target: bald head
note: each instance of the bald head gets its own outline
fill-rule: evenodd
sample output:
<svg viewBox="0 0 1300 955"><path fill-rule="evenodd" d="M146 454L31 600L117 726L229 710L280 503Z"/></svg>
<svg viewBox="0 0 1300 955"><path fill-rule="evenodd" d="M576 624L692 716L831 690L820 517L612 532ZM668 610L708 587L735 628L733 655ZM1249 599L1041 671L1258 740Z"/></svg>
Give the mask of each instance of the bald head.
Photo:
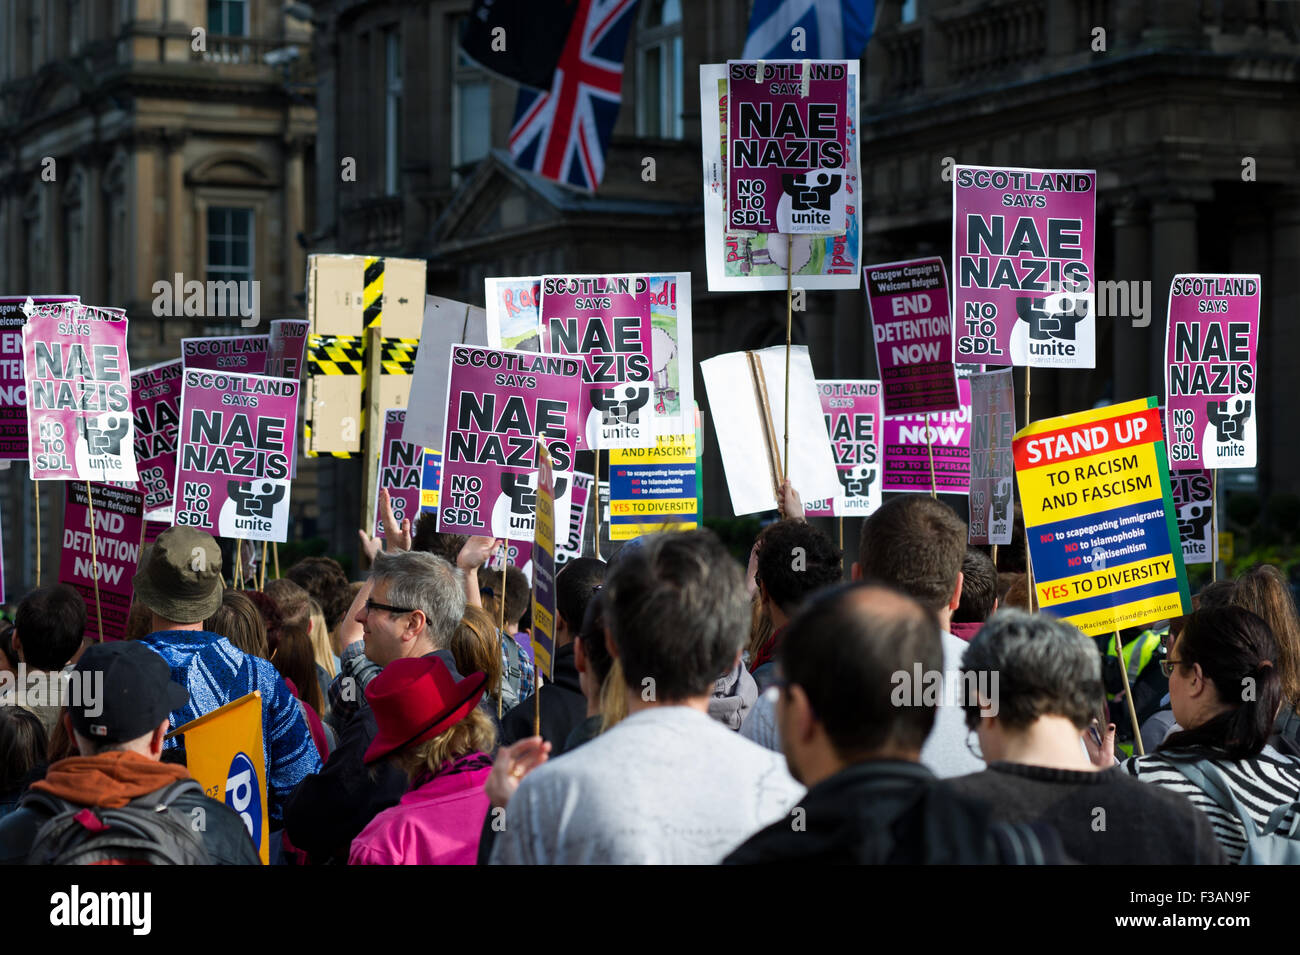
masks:
<svg viewBox="0 0 1300 955"><path fill-rule="evenodd" d="M833 589L812 600L790 624L782 644L781 667L787 684L800 686L839 757L850 762L881 751L918 752L934 724L934 706L894 705L900 673L913 680L917 664L923 673L943 673L943 653L939 623L934 613L911 597L879 585L855 584ZM919 688L914 701L910 696L908 702L921 702Z"/></svg>

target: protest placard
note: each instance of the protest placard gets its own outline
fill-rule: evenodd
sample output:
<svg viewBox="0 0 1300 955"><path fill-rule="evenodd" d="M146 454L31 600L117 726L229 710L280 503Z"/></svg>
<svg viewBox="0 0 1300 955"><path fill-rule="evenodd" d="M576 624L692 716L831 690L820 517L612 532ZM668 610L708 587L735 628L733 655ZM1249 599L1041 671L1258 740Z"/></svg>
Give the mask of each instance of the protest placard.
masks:
<svg viewBox="0 0 1300 955"><path fill-rule="evenodd" d="M817 385L841 489L834 498L804 502L807 516L868 516L881 505L881 474L880 443L882 432L881 382L872 380L822 380Z"/></svg>
<svg viewBox="0 0 1300 955"><path fill-rule="evenodd" d="M406 409L387 409L384 414L384 430L381 455L376 463L377 473L375 484L377 489L374 514L375 536L384 537L383 516L378 499L378 490L388 490L394 519L400 524L403 519L410 519L413 528L421 510L421 474L424 456L422 449L402 440Z"/></svg>
<svg viewBox="0 0 1300 955"><path fill-rule="evenodd" d="M699 526L700 516L698 510L695 435L691 434L660 436L655 448L624 449L611 451L609 458L610 509L609 540L627 540L662 531L691 530Z"/></svg>
<svg viewBox="0 0 1300 955"><path fill-rule="evenodd" d="M1101 634L1189 613L1190 601L1156 398L1148 398L1031 423L1015 435L1014 458L1030 551L1036 600L1041 610L1066 619L1089 635Z"/></svg>
<svg viewBox="0 0 1300 955"><path fill-rule="evenodd" d="M970 479L971 399L971 385L968 377L959 377L958 390L960 405L957 410L928 414L905 415L884 418L883 430L884 468L882 491L924 492L968 494Z"/></svg>
<svg viewBox="0 0 1300 955"><path fill-rule="evenodd" d="M1016 430L1013 386L1010 368L970 376L971 399L970 468L968 540L972 544L1011 544L1014 517L1014 463L1012 445Z"/></svg>
<svg viewBox="0 0 1300 955"><path fill-rule="evenodd" d="M542 281L541 320L541 348L544 352L576 356L583 360L583 382L579 410L581 449L652 446L656 436L651 383L651 327L649 281L645 275L618 275L614 276L543 276Z"/></svg>
<svg viewBox="0 0 1300 955"><path fill-rule="evenodd" d="M1096 282L1094 254L1096 170L1056 170L956 165L954 171L953 259L955 288L953 314L956 362L1064 368L1095 368Z"/></svg>
<svg viewBox="0 0 1300 955"><path fill-rule="evenodd" d="M714 422L726 422L716 430L734 513L738 516L777 508L780 476L786 475L805 501L832 498L842 492L807 346L794 346L790 351L789 414L789 468L783 467L784 445L786 347L776 346L752 352L735 352L713 357L700 365Z"/></svg>
<svg viewBox="0 0 1300 955"><path fill-rule="evenodd" d="M182 362L178 359L146 367L132 374L132 407L135 431L135 448L139 478L138 484L145 496L144 505L146 519L170 522L173 507L182 377Z"/></svg>
<svg viewBox="0 0 1300 955"><path fill-rule="evenodd" d="M271 321L265 364L263 373L269 377L287 378L300 381L302 377L310 324L307 320L283 319Z"/></svg>
<svg viewBox="0 0 1300 955"><path fill-rule="evenodd" d="M886 415L943 411L958 408L957 374L953 363L952 328L945 268L940 258L932 257L867 266L864 270L869 312L881 381L883 410Z"/></svg>
<svg viewBox="0 0 1300 955"><path fill-rule="evenodd" d="M485 318L487 345L492 348L538 351L540 347L541 276L525 276L521 277L485 277Z"/></svg>
<svg viewBox="0 0 1300 955"><path fill-rule="evenodd" d="M846 230L849 70L847 62L817 60L756 62L732 60L727 62L728 90L728 129L727 204L729 229L763 233L802 234L841 234Z"/></svg>
<svg viewBox="0 0 1300 955"><path fill-rule="evenodd" d="M265 374L269 349L269 335L250 335L246 336L220 336L185 338L181 339L181 353L184 368L215 370L243 374Z"/></svg>
<svg viewBox="0 0 1300 955"><path fill-rule="evenodd" d="M187 369L183 376L179 454L176 481L175 524L200 528L221 537L284 542L287 538L290 500L290 465L295 453L299 383L294 380Z"/></svg>
<svg viewBox="0 0 1300 955"><path fill-rule="evenodd" d="M534 542L509 540L503 546L494 548L486 564L489 575L485 578L481 576L480 579L484 586L496 587L490 581L493 575L499 578L504 567L508 565L517 567L531 583L532 578Z"/></svg>
<svg viewBox="0 0 1300 955"><path fill-rule="evenodd" d="M581 359L557 355L453 345L449 357L447 426L444 443L438 531L532 541L535 518L537 437L543 437L556 472L556 522L567 527L571 479L577 437L582 367Z"/></svg>
<svg viewBox="0 0 1300 955"><path fill-rule="evenodd" d="M420 512L436 512L438 508L441 482L442 458L441 452L424 448L421 462L420 485Z"/></svg>
<svg viewBox="0 0 1300 955"><path fill-rule="evenodd" d="M66 486L63 534L58 581L69 585L82 596L87 612L85 638L98 641L100 633L97 615L96 582L98 577L98 612L102 615L103 637L107 640L124 640L133 591L132 582L139 560L144 518L144 496L137 490L99 483L89 483L91 498L87 493L87 482L69 482ZM93 502L94 534L90 531Z"/></svg>
<svg viewBox="0 0 1300 955"><path fill-rule="evenodd" d="M0 296L0 461L27 460L28 454L27 425L27 389L23 358L23 327L27 319L23 306L30 301L35 308L48 305L80 303L79 297L74 295L57 296Z"/></svg>
<svg viewBox="0 0 1300 955"><path fill-rule="evenodd" d="M594 479L592 475L575 471L572 475L572 489L566 538L556 542L556 566L562 566L572 560L583 556L586 517L590 504Z"/></svg>
<svg viewBox="0 0 1300 955"><path fill-rule="evenodd" d="M1171 284L1166 335L1166 412L1171 466L1176 469L1254 468L1257 462L1256 419L1257 350L1261 294L1260 275L1205 274L1175 276Z"/></svg>
<svg viewBox="0 0 1300 955"><path fill-rule="evenodd" d="M27 420L28 452L32 480L61 479L134 482L138 480L131 409L130 371L127 347L127 320L121 310L96 308L76 303L58 303L35 309L23 328L24 369L28 386Z"/></svg>
<svg viewBox="0 0 1300 955"><path fill-rule="evenodd" d="M1214 485L1212 472L1208 470L1171 472L1171 486L1185 565L1212 563L1218 560L1218 540L1213 493Z"/></svg>
<svg viewBox="0 0 1300 955"><path fill-rule="evenodd" d="M536 517L533 551L531 637L535 667L548 681L552 679L555 642L556 594L555 586L556 564L556 523L554 517L555 481L550 459L543 442L539 442Z"/></svg>
<svg viewBox="0 0 1300 955"><path fill-rule="evenodd" d="M264 864L269 864L269 817L266 792L267 763L264 754L261 693L254 691L176 729L168 736L183 736L187 767L190 775L203 787L206 795L226 805L240 816Z"/></svg>
<svg viewBox="0 0 1300 955"><path fill-rule="evenodd" d="M861 231L858 112L859 63L848 62L846 131L848 145L843 176L846 196L844 209L845 225L842 235L786 235L728 228L728 158L730 151L728 120L728 69L726 64L705 64L700 66L705 240L708 286L711 291L786 290L788 281L801 290L842 288L855 289L860 285Z"/></svg>
<svg viewBox="0 0 1300 955"><path fill-rule="evenodd" d="M447 390L447 356L453 344L488 345L485 309L437 296L426 296L419 348L417 352L408 401L408 411L402 436L404 440L421 447L436 447L445 433L446 408L443 403Z"/></svg>

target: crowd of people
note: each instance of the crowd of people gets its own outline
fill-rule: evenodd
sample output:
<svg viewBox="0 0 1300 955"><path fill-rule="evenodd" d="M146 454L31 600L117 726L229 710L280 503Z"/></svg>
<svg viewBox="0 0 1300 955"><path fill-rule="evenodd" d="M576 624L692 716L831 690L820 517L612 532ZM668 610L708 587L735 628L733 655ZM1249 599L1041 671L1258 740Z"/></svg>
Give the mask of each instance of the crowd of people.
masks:
<svg viewBox="0 0 1300 955"><path fill-rule="evenodd" d="M126 641L85 640L87 609L75 590L56 583L28 592L0 633L0 862L39 864L110 862L258 864L245 820L189 776L184 736L170 732L256 690L260 695L270 859L278 864L774 863L1234 863L1290 860L1300 801L1300 621L1287 579L1270 566L1204 588L1188 616L1097 640L1048 614L1027 612L1025 576L967 545L967 527L946 504L923 495L894 496L865 521L846 583L841 549L802 516L797 493L783 488L783 517L762 530L745 569L709 530L655 534L627 544L608 562L586 556L566 563L557 575L554 650L549 675L534 661L526 577L483 570L501 541L438 534L431 519L388 521L383 545L362 533L371 564L364 581L352 583L334 560L309 557L257 592L227 586L217 543L202 530L173 526L142 552Z"/></svg>

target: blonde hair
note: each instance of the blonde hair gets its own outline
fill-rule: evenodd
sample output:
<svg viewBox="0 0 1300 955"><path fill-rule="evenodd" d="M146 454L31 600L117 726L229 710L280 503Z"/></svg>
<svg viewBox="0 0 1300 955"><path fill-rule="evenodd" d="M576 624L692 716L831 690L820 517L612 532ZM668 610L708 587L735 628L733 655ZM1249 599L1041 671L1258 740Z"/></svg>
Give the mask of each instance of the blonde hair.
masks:
<svg viewBox="0 0 1300 955"><path fill-rule="evenodd" d="M619 723L627 716L626 686L620 661L616 656L601 688L600 699L601 726L599 732L603 733Z"/></svg>
<svg viewBox="0 0 1300 955"><path fill-rule="evenodd" d="M426 741L407 747L393 756L394 761L410 780L414 781L426 772L436 775L445 764L460 757L476 752L490 753L496 745L496 728L490 717L476 705L466 717L444 732Z"/></svg>
<svg viewBox="0 0 1300 955"><path fill-rule="evenodd" d="M487 676L486 693L500 700L502 673L501 642L495 622L484 609L470 605L466 607L464 614L449 640L449 648L460 672L467 676L474 672L482 672Z"/></svg>
<svg viewBox="0 0 1300 955"><path fill-rule="evenodd" d="M331 634L325 620L324 613L318 602L312 598L309 605L310 609L309 619L310 623L310 639L316 661L328 674L332 680L337 674L335 665Z"/></svg>
<svg viewBox="0 0 1300 955"><path fill-rule="evenodd" d="M776 631L774 625L766 610L766 606L757 590L751 597L751 619L750 636L747 648L749 665L751 669L760 652Z"/></svg>

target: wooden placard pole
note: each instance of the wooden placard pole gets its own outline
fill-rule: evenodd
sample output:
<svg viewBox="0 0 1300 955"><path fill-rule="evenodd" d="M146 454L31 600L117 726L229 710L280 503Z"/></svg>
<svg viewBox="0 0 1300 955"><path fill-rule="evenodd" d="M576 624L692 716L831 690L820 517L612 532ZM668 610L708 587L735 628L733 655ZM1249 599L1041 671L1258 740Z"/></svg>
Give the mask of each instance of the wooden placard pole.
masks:
<svg viewBox="0 0 1300 955"><path fill-rule="evenodd" d="M89 512L89 521L91 530L92 568L92 573L95 595L98 636L100 644L104 641L97 555L97 539L93 503L93 496L90 483L87 479L85 483Z"/></svg>
<svg viewBox="0 0 1300 955"><path fill-rule="evenodd" d="M1127 665L1123 655L1119 631L1117 629L1114 633L1114 644L1121 672L1125 698L1134 734L1135 745L1138 755L1145 755L1143 744L1127 671ZM1134 652L1139 648L1135 647Z"/></svg>
<svg viewBox="0 0 1300 955"><path fill-rule="evenodd" d="M751 351L747 351L746 356L748 361L757 399L763 420L769 470L773 486L773 494L779 505L781 498L781 486L783 482L784 469L779 459L777 439L770 408L765 377L759 358Z"/></svg>

